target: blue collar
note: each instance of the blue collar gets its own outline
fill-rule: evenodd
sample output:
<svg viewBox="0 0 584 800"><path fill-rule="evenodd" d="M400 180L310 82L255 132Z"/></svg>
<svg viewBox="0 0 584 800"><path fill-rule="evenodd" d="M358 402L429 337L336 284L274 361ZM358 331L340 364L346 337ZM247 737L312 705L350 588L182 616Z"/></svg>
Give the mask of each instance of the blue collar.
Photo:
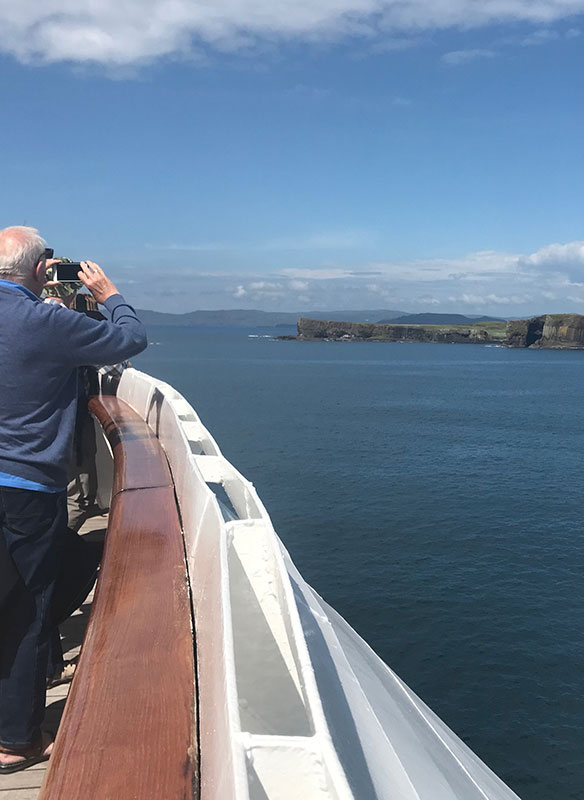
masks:
<svg viewBox="0 0 584 800"><path fill-rule="evenodd" d="M0 279L0 286L17 291L22 292L37 302L41 302L40 298L39 298L30 290L26 287L20 284L10 280Z"/></svg>

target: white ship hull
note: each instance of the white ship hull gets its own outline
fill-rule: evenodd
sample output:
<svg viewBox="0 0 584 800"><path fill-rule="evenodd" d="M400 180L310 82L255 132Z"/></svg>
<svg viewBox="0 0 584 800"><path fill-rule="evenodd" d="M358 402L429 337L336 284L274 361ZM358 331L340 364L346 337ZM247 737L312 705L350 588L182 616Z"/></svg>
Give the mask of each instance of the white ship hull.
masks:
<svg viewBox="0 0 584 800"><path fill-rule="evenodd" d="M517 796L386 666L348 624L303 580L274 530L268 514L254 488L222 455L219 447L187 401L170 386L134 369L123 370L116 395L132 407L156 434L169 460L183 526L193 606L196 643L200 765L200 796L205 800L452 800L517 800ZM103 464L100 493L108 495L107 470ZM109 458L104 439L97 458Z"/></svg>

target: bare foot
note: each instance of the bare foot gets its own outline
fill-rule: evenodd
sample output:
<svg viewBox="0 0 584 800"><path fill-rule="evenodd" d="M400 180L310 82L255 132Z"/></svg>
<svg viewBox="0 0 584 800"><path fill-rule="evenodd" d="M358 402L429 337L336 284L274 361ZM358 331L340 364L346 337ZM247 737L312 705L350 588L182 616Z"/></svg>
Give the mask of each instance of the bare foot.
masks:
<svg viewBox="0 0 584 800"><path fill-rule="evenodd" d="M42 738L39 744L19 753L16 752L12 753L6 752L0 749L0 771L11 771L10 768L16 769L31 765L47 759L52 753L54 743L53 738L48 732L42 732Z"/></svg>
<svg viewBox="0 0 584 800"><path fill-rule="evenodd" d="M53 676L47 683L47 688L53 688L62 684L70 683L75 675L76 665L77 658L65 663L62 671Z"/></svg>

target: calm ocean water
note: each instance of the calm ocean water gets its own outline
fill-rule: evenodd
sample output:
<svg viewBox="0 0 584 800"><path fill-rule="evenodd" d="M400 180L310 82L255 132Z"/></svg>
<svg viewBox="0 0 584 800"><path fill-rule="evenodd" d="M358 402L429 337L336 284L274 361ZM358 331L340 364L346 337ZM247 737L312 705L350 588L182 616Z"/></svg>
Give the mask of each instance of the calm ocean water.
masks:
<svg viewBox="0 0 584 800"><path fill-rule="evenodd" d="M567 800L584 798L584 592L581 584L584 565L582 458L584 454L584 352L539 352L466 345L277 342L236 332L152 327L148 332L153 343L134 365L172 384L192 403L227 457L255 484L280 535L305 578L351 623L388 664L525 800Z"/></svg>

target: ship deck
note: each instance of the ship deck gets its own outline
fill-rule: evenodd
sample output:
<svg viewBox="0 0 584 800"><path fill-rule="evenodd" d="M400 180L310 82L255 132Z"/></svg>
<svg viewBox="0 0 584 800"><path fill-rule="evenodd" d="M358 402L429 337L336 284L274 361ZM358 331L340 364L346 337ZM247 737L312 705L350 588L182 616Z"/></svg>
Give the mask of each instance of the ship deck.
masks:
<svg viewBox="0 0 584 800"><path fill-rule="evenodd" d="M48 761L23 771L8 775L0 776L0 800L36 800L46 773ZM78 656L86 629L93 596L93 590L82 607L60 627L66 661ZM64 708L70 684L64 684L47 691L47 708L44 728L56 734ZM108 516L105 514L88 519L80 529L80 534L94 541L104 541Z"/></svg>
<svg viewBox="0 0 584 800"><path fill-rule="evenodd" d="M184 543L173 479L167 459L156 434L129 405L111 395L93 396L89 407L108 440L107 466L99 463L99 444L96 459L98 481L108 479L109 516L94 519L83 528L83 535L106 538L95 593L67 625L61 626L67 657L81 653L70 691L60 686L49 694L47 728L58 722L58 735L47 768L23 770L12 777L4 776L0 785L0 800L38 797L42 800L110 800L114 797L153 800L162 797L198 797L198 752L193 624Z"/></svg>

